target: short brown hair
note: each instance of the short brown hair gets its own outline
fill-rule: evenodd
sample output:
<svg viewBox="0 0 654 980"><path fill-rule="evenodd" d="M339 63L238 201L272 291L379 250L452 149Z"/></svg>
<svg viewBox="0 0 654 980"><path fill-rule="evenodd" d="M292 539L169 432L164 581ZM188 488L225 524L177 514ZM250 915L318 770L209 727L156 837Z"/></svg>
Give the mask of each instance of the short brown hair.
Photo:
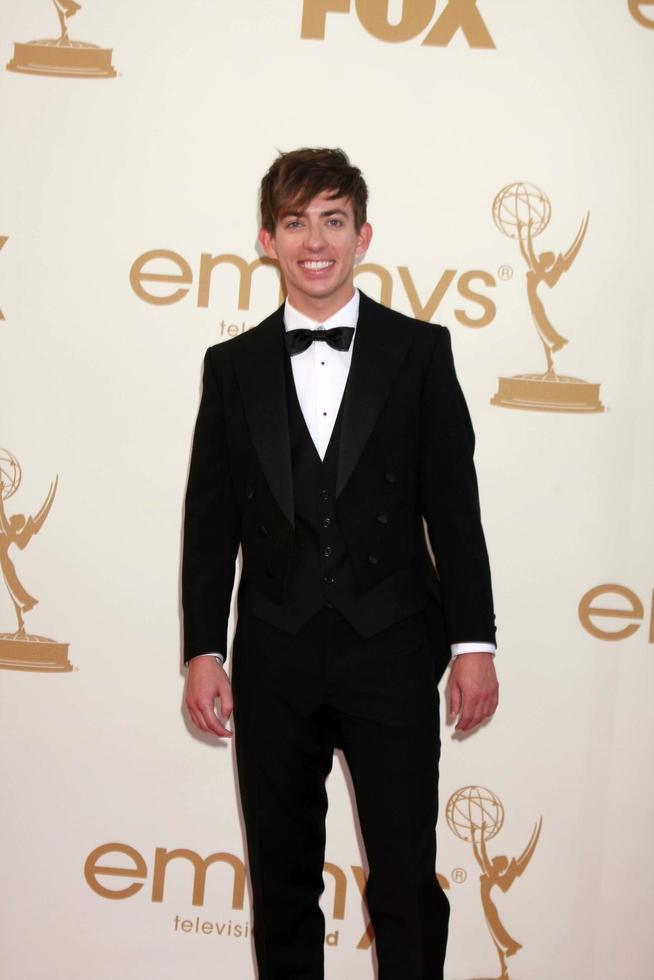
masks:
<svg viewBox="0 0 654 980"><path fill-rule="evenodd" d="M261 225L270 233L274 235L276 223L283 209L291 207L301 210L316 196L329 191L331 197L347 197L352 203L356 232L360 230L366 219L368 190L360 170L351 164L343 150L326 148L302 148L280 154L273 163L261 182L260 195Z"/></svg>

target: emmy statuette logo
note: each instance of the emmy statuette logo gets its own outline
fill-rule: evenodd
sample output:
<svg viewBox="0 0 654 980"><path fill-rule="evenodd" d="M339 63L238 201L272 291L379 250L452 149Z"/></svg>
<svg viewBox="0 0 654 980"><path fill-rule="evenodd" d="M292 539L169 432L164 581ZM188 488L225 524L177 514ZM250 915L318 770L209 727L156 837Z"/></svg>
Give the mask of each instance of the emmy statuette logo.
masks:
<svg viewBox="0 0 654 980"><path fill-rule="evenodd" d="M473 854L480 868L480 896L487 927L498 956L501 971L497 980L510 980L506 960L522 949L522 944L512 937L503 924L493 896L493 889L498 888L505 894L527 868L537 845L542 826L542 817L536 822L529 841L518 858L510 858L502 853L492 858L488 852L487 845L499 832L504 822L504 807L496 795L487 789L477 786L466 786L453 793L446 806L446 819L452 833L459 839L472 845Z"/></svg>
<svg viewBox="0 0 654 980"><path fill-rule="evenodd" d="M8 516L5 509L5 504L19 488L22 476L20 466L16 458L6 450L0 449L0 564L2 575L14 608L17 621L17 630L13 633L0 632L0 668L8 669L50 672L65 672L73 670L68 658L68 645L51 639L26 632L24 616L39 602L25 588L19 578L10 555L11 545L24 550L46 521L56 494L58 477L51 484L47 495L37 514L32 517L20 513Z"/></svg>
<svg viewBox="0 0 654 980"><path fill-rule="evenodd" d="M60 27L59 38L34 40L29 42L14 44L14 57L7 65L7 69L14 72L41 75L81 78L108 78L115 77L116 73L112 65L112 49L107 49L86 42L71 40L68 34L67 20L81 10L81 5L73 0L52 0L58 16Z"/></svg>
<svg viewBox="0 0 654 980"><path fill-rule="evenodd" d="M534 241L548 226L551 214L551 205L546 195L537 186L526 183L513 183L503 188L497 195L493 203L493 218L498 229L508 237L518 240L521 255L527 267L526 288L532 318L545 353L546 369L543 374L523 374L508 378L500 376L498 391L491 400L492 404L517 409L579 413L596 413L605 410L599 398L599 384L590 383L575 377L556 374L553 355L568 343L550 321L537 288L543 284L554 289L564 272L570 269L579 252L587 230L589 215L584 216L574 240L566 252L556 255L551 251L537 251Z"/></svg>

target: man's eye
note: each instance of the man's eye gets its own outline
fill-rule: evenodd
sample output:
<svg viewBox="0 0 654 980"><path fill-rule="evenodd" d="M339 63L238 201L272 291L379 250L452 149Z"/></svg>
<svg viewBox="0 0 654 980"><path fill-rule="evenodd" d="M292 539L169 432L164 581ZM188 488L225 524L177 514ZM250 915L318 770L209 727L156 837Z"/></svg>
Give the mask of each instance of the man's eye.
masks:
<svg viewBox="0 0 654 980"><path fill-rule="evenodd" d="M341 227L343 225L343 221L341 219L337 218L331 218L328 223L329 225L337 227Z"/></svg>

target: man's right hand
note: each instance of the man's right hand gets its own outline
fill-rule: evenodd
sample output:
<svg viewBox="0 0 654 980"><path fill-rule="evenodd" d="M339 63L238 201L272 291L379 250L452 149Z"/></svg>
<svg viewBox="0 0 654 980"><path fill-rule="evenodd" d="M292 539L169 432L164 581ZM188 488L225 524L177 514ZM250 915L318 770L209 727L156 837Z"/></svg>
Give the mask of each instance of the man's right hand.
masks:
<svg viewBox="0 0 654 980"><path fill-rule="evenodd" d="M232 738L232 732L222 723L228 721L232 713L233 703L231 684L226 672L213 656L194 657L189 663L186 683L185 704L194 725L204 733L212 733L220 737ZM222 720L216 715L215 704L216 697L220 702L220 712Z"/></svg>

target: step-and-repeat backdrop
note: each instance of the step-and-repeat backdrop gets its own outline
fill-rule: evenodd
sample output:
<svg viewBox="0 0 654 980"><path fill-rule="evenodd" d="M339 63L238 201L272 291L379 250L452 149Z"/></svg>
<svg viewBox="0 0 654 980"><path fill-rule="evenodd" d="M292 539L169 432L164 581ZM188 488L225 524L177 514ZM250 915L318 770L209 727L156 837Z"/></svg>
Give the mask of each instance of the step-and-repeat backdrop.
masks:
<svg viewBox="0 0 654 980"><path fill-rule="evenodd" d="M651 914L654 790L648 777L653 741L654 578L652 572L654 297L652 259L654 132L654 4L649 0L550 0L184 0L32 0L0 7L2 162L0 225L0 677L3 724L3 978L16 980L254 977L251 916L232 748L197 736L183 717L180 657L179 554L183 495L204 350L253 327L284 296L277 269L257 252L257 185L278 150L307 145L342 145L368 177L374 240L355 281L378 300L417 317L447 324L478 436L477 464L497 602L501 707L493 722L465 739L444 725L438 872L453 909L447 980L502 976L514 980L640 980L654 973ZM367 877L342 760L331 774L325 897L327 977L373 978L374 940L362 898Z"/></svg>

